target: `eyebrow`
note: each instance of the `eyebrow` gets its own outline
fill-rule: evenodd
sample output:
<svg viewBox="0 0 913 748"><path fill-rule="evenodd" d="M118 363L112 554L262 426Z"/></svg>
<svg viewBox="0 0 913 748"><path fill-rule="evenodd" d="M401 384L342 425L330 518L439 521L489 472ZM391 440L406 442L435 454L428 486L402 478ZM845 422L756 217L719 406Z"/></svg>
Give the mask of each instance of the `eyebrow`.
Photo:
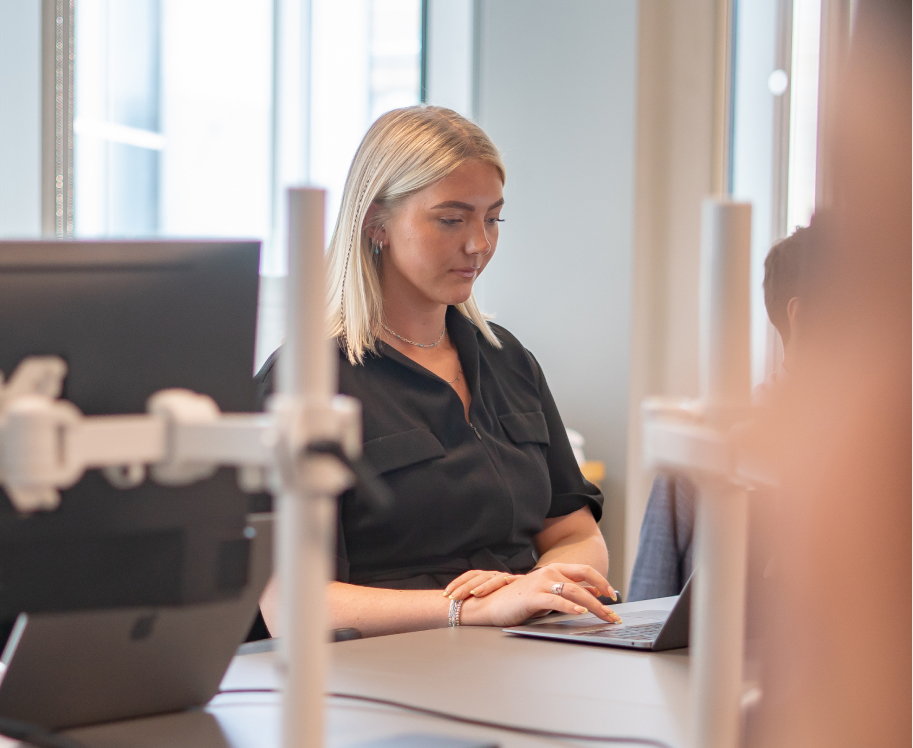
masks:
<svg viewBox="0 0 913 748"><path fill-rule="evenodd" d="M431 207L431 209L441 209L454 208L469 211L474 211L476 207L471 204L458 201L447 201ZM504 199L503 197L488 207L488 211L492 210L504 204Z"/></svg>

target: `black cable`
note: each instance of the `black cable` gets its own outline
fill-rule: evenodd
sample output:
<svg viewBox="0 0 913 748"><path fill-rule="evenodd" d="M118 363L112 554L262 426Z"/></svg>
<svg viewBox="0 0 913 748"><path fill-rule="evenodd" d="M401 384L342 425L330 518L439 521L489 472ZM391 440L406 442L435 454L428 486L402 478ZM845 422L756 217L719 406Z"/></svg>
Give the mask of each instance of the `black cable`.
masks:
<svg viewBox="0 0 913 748"><path fill-rule="evenodd" d="M403 702L361 695L332 692L324 694L329 697L360 701L398 708L425 715L470 725L500 730L542 738L566 740L575 740L587 742L624 743L649 746L656 748L673 748L669 744L659 740L634 736L612 736L562 732L527 727L477 719L438 710L416 706ZM228 689L219 691L216 695L236 693L280 693L280 689L270 688L252 688L248 689Z"/></svg>
<svg viewBox="0 0 913 748"><path fill-rule="evenodd" d="M0 734L11 739L39 748L87 748L81 743L73 739L50 731L43 727L31 723L0 717Z"/></svg>

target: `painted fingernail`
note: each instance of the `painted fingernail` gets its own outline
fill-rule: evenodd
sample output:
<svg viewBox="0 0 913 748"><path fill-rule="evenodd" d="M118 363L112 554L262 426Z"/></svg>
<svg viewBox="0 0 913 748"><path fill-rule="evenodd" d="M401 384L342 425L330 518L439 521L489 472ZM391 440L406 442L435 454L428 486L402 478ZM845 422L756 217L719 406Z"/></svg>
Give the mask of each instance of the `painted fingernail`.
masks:
<svg viewBox="0 0 913 748"><path fill-rule="evenodd" d="M473 589L469 591L469 594L474 595L476 595L476 591L477 590Z"/></svg>
<svg viewBox="0 0 913 748"><path fill-rule="evenodd" d="M449 599L453 600L457 599L455 594L448 595Z"/></svg>
<svg viewBox="0 0 913 748"><path fill-rule="evenodd" d="M577 605L574 609L576 613L581 614L588 612L587 608Z"/></svg>
<svg viewBox="0 0 913 748"><path fill-rule="evenodd" d="M613 589L610 596L613 601L617 602L617 591L616 593Z"/></svg>
<svg viewBox="0 0 913 748"><path fill-rule="evenodd" d="M448 597L450 593L445 589L442 594L443 594L444 597Z"/></svg>

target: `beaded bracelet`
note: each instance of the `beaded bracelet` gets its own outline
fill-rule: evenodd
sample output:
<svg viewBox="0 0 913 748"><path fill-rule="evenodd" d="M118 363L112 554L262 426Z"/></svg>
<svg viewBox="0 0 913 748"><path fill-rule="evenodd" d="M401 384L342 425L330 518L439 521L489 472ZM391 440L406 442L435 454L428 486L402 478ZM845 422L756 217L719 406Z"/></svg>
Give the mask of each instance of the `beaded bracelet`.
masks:
<svg viewBox="0 0 913 748"><path fill-rule="evenodd" d="M461 610L464 600L452 600L450 604L448 620L450 627L457 627L461 625L460 617L461 613Z"/></svg>

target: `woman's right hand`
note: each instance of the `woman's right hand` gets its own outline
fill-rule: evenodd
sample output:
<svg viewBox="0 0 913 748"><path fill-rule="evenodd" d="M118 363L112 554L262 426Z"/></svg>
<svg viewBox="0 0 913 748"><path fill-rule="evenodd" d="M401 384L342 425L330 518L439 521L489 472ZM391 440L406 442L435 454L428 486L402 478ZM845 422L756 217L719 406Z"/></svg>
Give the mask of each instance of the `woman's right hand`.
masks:
<svg viewBox="0 0 913 748"><path fill-rule="evenodd" d="M525 575L515 577L511 583L483 597L470 597L464 601L461 613L461 624L466 625L485 625L502 627L517 625L538 614L552 611L569 614L583 614L589 612L608 623L620 623L621 619L610 607L602 605L588 588L594 588L600 594L611 588L607 581L589 565L554 563L539 568ZM560 595L552 591L559 584Z"/></svg>

